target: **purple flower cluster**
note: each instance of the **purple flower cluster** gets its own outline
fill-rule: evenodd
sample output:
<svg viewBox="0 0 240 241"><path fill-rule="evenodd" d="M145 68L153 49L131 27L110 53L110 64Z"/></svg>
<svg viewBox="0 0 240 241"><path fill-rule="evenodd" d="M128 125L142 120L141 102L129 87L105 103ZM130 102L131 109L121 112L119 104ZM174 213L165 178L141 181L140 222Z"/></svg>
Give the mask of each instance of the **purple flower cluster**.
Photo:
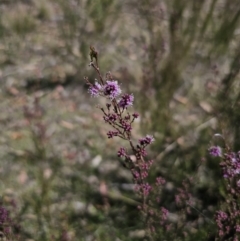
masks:
<svg viewBox="0 0 240 241"><path fill-rule="evenodd" d="M134 120L134 118L129 115L126 115L125 117L118 115L115 113L106 113L102 108L102 110L104 114L103 118L105 121L107 123L112 126L115 130L112 130L107 133L108 138L112 138L116 136L118 136L123 139L124 139L128 138L128 134L129 136L132 129L132 123Z"/></svg>
<svg viewBox="0 0 240 241"><path fill-rule="evenodd" d="M135 112L136 113L133 113L134 120L135 118L136 120L139 116L139 114Z"/></svg>
<svg viewBox="0 0 240 241"><path fill-rule="evenodd" d="M150 161L145 160L145 161L139 164L138 170L132 170L132 172L135 182L138 183L142 181L147 178L151 165L152 167L153 161L154 160L148 160ZM138 151L138 153L136 153L136 157L140 160L141 160L141 156Z"/></svg>
<svg viewBox="0 0 240 241"><path fill-rule="evenodd" d="M106 83L103 87L103 91L104 95L110 98L111 100L115 98L121 94L121 90L120 86L119 86L117 81L106 81Z"/></svg>
<svg viewBox="0 0 240 241"><path fill-rule="evenodd" d="M127 121L121 119L120 121L121 127L122 129L123 127L124 132L130 132L132 130L131 121L130 123Z"/></svg>
<svg viewBox="0 0 240 241"><path fill-rule="evenodd" d="M218 146L213 146L209 148L209 151L210 155L217 157L221 156L222 152L220 147Z"/></svg>
<svg viewBox="0 0 240 241"><path fill-rule="evenodd" d="M121 147L118 152L118 157L125 157L126 156L126 152L125 148Z"/></svg>
<svg viewBox="0 0 240 241"><path fill-rule="evenodd" d="M157 177L156 180L156 184L157 186L162 185L163 185L167 182L166 181L165 179L161 177Z"/></svg>
<svg viewBox="0 0 240 241"><path fill-rule="evenodd" d="M240 233L240 225L237 225L235 226L236 232Z"/></svg>
<svg viewBox="0 0 240 241"><path fill-rule="evenodd" d="M224 155L224 160L220 163L221 169L222 167L223 177L226 178L231 178L239 175L240 173L240 153L229 152ZM238 181L237 184L238 186Z"/></svg>
<svg viewBox="0 0 240 241"><path fill-rule="evenodd" d="M123 108L124 109L128 107L128 106L132 106L133 104L134 98L133 94L129 95L130 94L124 94L121 98L118 103L119 107Z"/></svg>
<svg viewBox="0 0 240 241"><path fill-rule="evenodd" d="M114 114L110 114L103 116L103 117L106 122L115 122L117 119L117 115L113 113Z"/></svg>
<svg viewBox="0 0 240 241"><path fill-rule="evenodd" d="M94 82L96 83L90 86L88 91L92 97L98 97L100 94L102 90L102 86L97 82Z"/></svg>
<svg viewBox="0 0 240 241"><path fill-rule="evenodd" d="M149 195L151 190L152 190L152 186L150 184L146 183L144 183L136 185L135 190L136 191L140 193L144 196L145 196L145 197Z"/></svg>
<svg viewBox="0 0 240 241"><path fill-rule="evenodd" d="M162 216L162 220L166 220L169 212L166 208L162 207L161 208Z"/></svg>
<svg viewBox="0 0 240 241"><path fill-rule="evenodd" d="M0 226L6 223L7 222L9 222L9 216L8 212L4 207L0 206Z"/></svg>
<svg viewBox="0 0 240 241"><path fill-rule="evenodd" d="M143 183L141 186L143 193L144 196L148 196L151 190L152 190L152 186L151 185L147 183Z"/></svg>
<svg viewBox="0 0 240 241"><path fill-rule="evenodd" d="M154 142L154 140L153 136L147 135L146 137L139 139L139 141L140 145L145 146L150 144Z"/></svg>
<svg viewBox="0 0 240 241"><path fill-rule="evenodd" d="M189 186L187 182L187 180L186 180L182 183L183 187L179 188L177 188L178 193L175 196L175 202L177 206L182 206L180 207L189 206L185 204L189 204L191 202L192 196L190 192L189 191Z"/></svg>
<svg viewBox="0 0 240 241"><path fill-rule="evenodd" d="M90 84L89 90L88 91L92 97L97 97L102 94L103 95L107 96L110 100L112 100L118 97L121 93L122 92L120 87L117 81L112 81L108 80L107 79L106 84L102 85L97 82L94 83L96 84ZM133 94L123 94L119 100L118 99L118 103L119 107L124 109L128 107L133 105L134 97L134 95Z"/></svg>
<svg viewBox="0 0 240 241"><path fill-rule="evenodd" d="M94 83L96 84L90 84L89 90L88 91L93 97L97 97L102 94L106 96L111 99L111 100L115 98L121 94L121 89L117 81L112 81L108 80L107 82L106 80L106 84L102 85L97 82Z"/></svg>
<svg viewBox="0 0 240 241"><path fill-rule="evenodd" d="M118 81L112 80L110 75L110 80L106 80L105 84L100 84L97 82L94 84L87 82L90 86L88 91L93 97L104 96L111 100L112 104L108 103L106 105L108 111L107 112L102 108L100 109L104 112L103 119L107 122L116 130L110 131L107 134L108 138L112 138L118 136L123 139L127 139L132 129L132 124L135 119L140 115L137 113L133 113L132 116L128 113L123 117L123 110L129 106L133 105L134 98L133 94L123 94L118 100L117 98L122 92L120 87ZM125 136L125 132L126 134L128 136ZM112 109L111 111L111 107L113 107Z"/></svg>
<svg viewBox="0 0 240 241"><path fill-rule="evenodd" d="M3 232L6 235L10 234L11 230L11 220L9 216L9 212L2 206L0 206L0 228Z"/></svg>
<svg viewBox="0 0 240 241"><path fill-rule="evenodd" d="M222 237L226 234L229 233L230 229L230 227L226 225L228 222L227 223L228 217L227 213L226 213L222 211L217 211L215 217L216 222L218 227L218 234L221 238Z"/></svg>
<svg viewBox="0 0 240 241"><path fill-rule="evenodd" d="M107 134L108 138L114 138L112 137L118 136L119 132L117 131L109 131Z"/></svg>
<svg viewBox="0 0 240 241"><path fill-rule="evenodd" d="M214 156L221 156L222 160L219 165L222 171L223 176L225 179L227 196L226 200L222 202L222 210L217 211L215 215L215 220L217 225L218 231L218 237L222 240L228 240L229 234L233 239L230 240L238 240L239 233L240 229L240 211L238 206L240 195L240 152L236 153L231 151L227 145L225 149L225 153L222 153L221 148L217 146L214 146L209 149L210 154Z"/></svg>
<svg viewBox="0 0 240 241"><path fill-rule="evenodd" d="M227 237L230 235L234 238L230 240L238 240L238 236L240 231L239 219L240 215L240 211L236 209L235 211L231 210L231 208L228 210L231 212L227 213L225 212L220 210L216 212L215 216L215 220L218 228L218 235L221 239L222 240L229 240L225 237ZM236 208L236 203L234 204L235 208L234 209Z"/></svg>

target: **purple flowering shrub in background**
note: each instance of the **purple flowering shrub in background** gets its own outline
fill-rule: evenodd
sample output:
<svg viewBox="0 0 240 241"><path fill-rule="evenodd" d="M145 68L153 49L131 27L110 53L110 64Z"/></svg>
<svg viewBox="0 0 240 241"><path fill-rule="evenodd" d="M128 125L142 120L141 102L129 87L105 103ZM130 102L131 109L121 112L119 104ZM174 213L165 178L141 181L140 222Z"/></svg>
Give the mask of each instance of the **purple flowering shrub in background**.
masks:
<svg viewBox="0 0 240 241"><path fill-rule="evenodd" d="M9 211L3 206L0 203L0 236L0 240L9 240L14 241L12 240L17 240L17 237L14 237L13 232L13 228L17 227L17 225L13 223L10 217Z"/></svg>
<svg viewBox="0 0 240 241"><path fill-rule="evenodd" d="M237 241L240 236L240 152L234 152L226 145L224 149L218 146L213 146L209 148L209 154L215 157L219 157L223 160L219 163L224 181L224 188L225 186L224 195L224 201L221 201L215 215L215 219L217 226L218 232L216 235L218 240L232 240Z"/></svg>
<svg viewBox="0 0 240 241"><path fill-rule="evenodd" d="M10 231L11 220L9 216L9 214L5 207L1 206L0 207L0 226L3 233L3 234L7 235Z"/></svg>

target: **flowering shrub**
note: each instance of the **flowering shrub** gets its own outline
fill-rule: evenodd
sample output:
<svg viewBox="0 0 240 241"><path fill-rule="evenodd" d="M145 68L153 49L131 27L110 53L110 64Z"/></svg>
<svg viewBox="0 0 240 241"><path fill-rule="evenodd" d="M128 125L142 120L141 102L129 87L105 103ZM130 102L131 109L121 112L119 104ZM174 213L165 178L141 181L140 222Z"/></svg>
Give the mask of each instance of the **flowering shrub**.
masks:
<svg viewBox="0 0 240 241"><path fill-rule="evenodd" d="M155 141L153 135L147 135L141 138L135 143L132 137L133 124L139 116L137 112L130 113L129 108L133 106L134 99L134 95L123 93L117 80L114 79L110 72L106 74L105 78L101 75L98 63L94 64L92 56L90 66L94 68L98 75L98 78L93 85L85 76L85 80L89 87L88 91L92 97L101 97L105 98L107 102L105 107L98 107L102 111L103 119L112 129L106 133L108 138L113 138L118 137L128 142L130 148L120 147L117 153L122 165L131 172L133 180L135 184L135 191L141 199L138 208L143 215L146 229L146 235L152 239L157 238L166 237L166 232L168 238L177 239L182 238L185 240L192 240L193 236L189 223L185 225L182 223L188 219L185 217L191 214L191 208L195 210L198 215L213 223L210 219L194 207L197 203L190 191L190 186L194 185L192 177L187 177L175 191L175 206L176 218L175 223L170 223L169 212L166 208L161 205L161 197L163 188L167 181L161 176L156 177L154 185L148 182L149 171L154 161L148 159L146 148ZM218 232L210 231L206 236L195 236L200 240L212 240L213 236L215 240L232 240L237 241L240 233L240 209L239 205L240 197L240 152L234 153L227 146L224 152L220 146L213 146L209 148L209 154L213 156L222 158L222 162L219 165L222 171L222 177L225 179L226 197L225 201L219 203L219 210L216 211L214 216L216 227ZM97 61L97 53L94 48L94 54ZM197 227L198 224L193 224L192 227ZM174 230L179 232L174 234ZM176 211L180 208L180 212ZM90 56L94 55L91 52Z"/></svg>
<svg viewBox="0 0 240 241"><path fill-rule="evenodd" d="M232 240L237 241L240 236L240 175L240 152L234 153L227 145L224 151L218 146L212 146L209 150L210 154L215 157L221 157L222 161L220 162L220 166L222 173L222 177L224 178L225 196L225 200L221 202L219 206L219 210L216 211L215 218L218 230L217 236L219 240Z"/></svg>
<svg viewBox="0 0 240 241"><path fill-rule="evenodd" d="M9 228L6 226L9 226L11 222L8 211L7 211L5 207L1 206L0 207L0 224L1 228L5 234L6 231L7 233Z"/></svg>
<svg viewBox="0 0 240 241"><path fill-rule="evenodd" d="M13 227L17 227L12 221L10 217L9 212L4 206L0 205L0 235L0 240L2 240L1 238L7 238L7 240L16 240L14 239L13 238L13 233L12 231Z"/></svg>
<svg viewBox="0 0 240 241"><path fill-rule="evenodd" d="M150 237L155 231L155 221L157 218L157 223L161 224L162 228L167 228L167 222L168 210L163 207L159 207L159 204L154 205L153 200L159 201L155 196L159 196L159 192L165 183L164 177L156 177L156 183L152 185L148 183L147 178L149 174L149 170L153 163L153 160L148 160L146 148L155 141L153 135L147 135L139 139L136 144L132 138L132 134L133 124L136 119L139 118L139 114L135 112L131 114L128 109L128 108L133 106L134 98L133 94L122 93L121 88L117 80L114 80L110 72L106 74L106 78L103 78L97 65L92 60L89 65L94 68L98 75L98 81L97 79L93 85L85 76L85 80L89 87L88 91L92 97L102 97L107 100L106 107L99 107L102 112L104 121L113 129L109 131L106 134L108 138L113 138L118 137L128 142L129 146L129 150L121 146L117 152L117 156L122 159L120 161L124 167L128 169L131 173L135 184L135 190L141 199L141 203L138 205L138 209L143 213L147 227L147 232ZM159 210L154 210L155 205Z"/></svg>

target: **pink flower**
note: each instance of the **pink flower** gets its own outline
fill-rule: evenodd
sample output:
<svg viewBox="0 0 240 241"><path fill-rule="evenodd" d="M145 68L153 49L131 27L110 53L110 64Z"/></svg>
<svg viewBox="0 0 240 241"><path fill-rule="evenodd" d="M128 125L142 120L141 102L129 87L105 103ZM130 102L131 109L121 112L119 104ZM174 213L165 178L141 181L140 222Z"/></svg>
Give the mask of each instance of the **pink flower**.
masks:
<svg viewBox="0 0 240 241"><path fill-rule="evenodd" d="M93 97L98 97L102 89L102 87L97 81L95 84L90 86L88 91L91 95Z"/></svg>
<svg viewBox="0 0 240 241"><path fill-rule="evenodd" d="M220 147L218 146L213 146L209 148L209 151L210 155L217 157L217 156L221 156L221 154L222 152Z"/></svg>
<svg viewBox="0 0 240 241"><path fill-rule="evenodd" d="M120 86L119 86L117 81L106 81L106 83L103 87L103 91L104 95L108 96L110 99L114 99L115 98L122 93L121 92Z"/></svg>

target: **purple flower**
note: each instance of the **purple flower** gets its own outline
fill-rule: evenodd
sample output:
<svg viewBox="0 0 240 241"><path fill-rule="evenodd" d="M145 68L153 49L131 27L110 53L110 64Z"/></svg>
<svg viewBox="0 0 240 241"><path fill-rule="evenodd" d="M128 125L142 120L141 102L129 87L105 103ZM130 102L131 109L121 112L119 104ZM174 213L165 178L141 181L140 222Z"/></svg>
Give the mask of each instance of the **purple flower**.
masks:
<svg viewBox="0 0 240 241"><path fill-rule="evenodd" d="M108 138L113 138L113 137L118 135L120 133L117 131L109 131L107 134Z"/></svg>
<svg viewBox="0 0 240 241"><path fill-rule="evenodd" d="M165 179L161 177L157 177L156 180L156 185L163 185L167 182L166 181Z"/></svg>
<svg viewBox="0 0 240 241"><path fill-rule="evenodd" d="M139 116L139 114L135 112L135 113L132 114L135 119L137 119Z"/></svg>
<svg viewBox="0 0 240 241"><path fill-rule="evenodd" d="M240 225L237 225L235 226L236 232L240 232Z"/></svg>
<svg viewBox="0 0 240 241"><path fill-rule="evenodd" d="M117 115L115 114L109 114L109 121L114 122L117 120Z"/></svg>
<svg viewBox="0 0 240 241"><path fill-rule="evenodd" d="M143 148L140 148L139 150L139 154L144 157L145 156L147 155L147 151Z"/></svg>
<svg viewBox="0 0 240 241"><path fill-rule="evenodd" d="M132 128L130 124L127 124L123 126L124 130L124 131L129 132L133 129Z"/></svg>
<svg viewBox="0 0 240 241"><path fill-rule="evenodd" d="M111 123L116 121L117 119L117 115L115 114L109 114L107 115L106 115L103 117L105 121Z"/></svg>
<svg viewBox="0 0 240 241"><path fill-rule="evenodd" d="M146 136L146 137L139 139L139 143L142 145L148 145L154 142L154 140L153 136L149 135Z"/></svg>
<svg viewBox="0 0 240 241"><path fill-rule="evenodd" d="M213 146L209 148L209 154L216 157L218 156L222 156L221 155L222 152L220 147L218 146Z"/></svg>
<svg viewBox="0 0 240 241"><path fill-rule="evenodd" d="M169 212L166 208L162 207L161 206L162 218L161 216L162 220L166 220Z"/></svg>
<svg viewBox="0 0 240 241"><path fill-rule="evenodd" d="M122 157L126 156L126 152L125 148L123 148L121 147L118 152L118 157Z"/></svg>
<svg viewBox="0 0 240 241"><path fill-rule="evenodd" d="M154 140L153 136L148 135L144 138L147 140L145 140L147 144L150 144L154 142Z"/></svg>
<svg viewBox="0 0 240 241"><path fill-rule="evenodd" d="M8 212L4 207L0 206L0 225L5 223L6 222L10 221L9 220L9 216Z"/></svg>
<svg viewBox="0 0 240 241"><path fill-rule="evenodd" d="M120 120L121 127L123 128L125 132L130 132L132 129L131 124L130 124L123 120Z"/></svg>
<svg viewBox="0 0 240 241"><path fill-rule="evenodd" d="M110 99L114 99L115 98L120 94L121 94L121 91L120 86L119 86L117 81L106 81L106 83L103 87L103 91L104 95L108 96Z"/></svg>
<svg viewBox="0 0 240 241"><path fill-rule="evenodd" d="M90 86L88 91L92 97L98 97L102 89L102 86L98 83L96 82L95 84Z"/></svg>
<svg viewBox="0 0 240 241"><path fill-rule="evenodd" d="M221 211L217 211L216 213L217 217L217 220L222 221L223 219L223 221L227 219L228 217L228 216L225 212Z"/></svg>
<svg viewBox="0 0 240 241"><path fill-rule="evenodd" d="M148 183L145 183L141 184L141 186L142 192L144 196L148 196L150 192L152 189L151 185L148 184Z"/></svg>
<svg viewBox="0 0 240 241"><path fill-rule="evenodd" d="M125 108L129 106L133 105L134 98L133 94L124 94L121 98L118 104L118 105L124 109Z"/></svg>

